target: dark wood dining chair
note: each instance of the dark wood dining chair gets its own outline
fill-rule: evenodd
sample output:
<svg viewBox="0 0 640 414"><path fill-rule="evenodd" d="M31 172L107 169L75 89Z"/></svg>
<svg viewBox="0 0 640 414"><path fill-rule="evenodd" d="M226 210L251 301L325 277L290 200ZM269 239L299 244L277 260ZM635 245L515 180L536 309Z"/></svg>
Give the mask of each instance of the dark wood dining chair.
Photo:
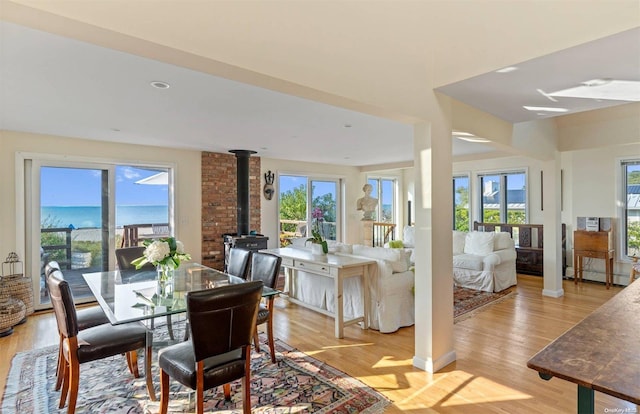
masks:
<svg viewBox="0 0 640 414"><path fill-rule="evenodd" d="M242 378L243 398L242 396L243 413L247 414L251 413L250 384L251 341L255 326L257 313L262 292L263 283L258 281L230 285L204 290L186 293L187 315L191 329L191 336L189 340L160 350L158 358L160 367L161 385L160 414L167 414L169 394L170 377L196 391L196 413L203 413L204 407L203 391L222 385L226 399L230 400L230 382Z"/></svg>
<svg viewBox="0 0 640 414"><path fill-rule="evenodd" d="M62 387L59 408L63 408L68 398L68 414L74 414L76 405L80 378L80 364L120 354L126 354L129 370L133 372L135 378L139 377L137 357L137 350L145 348L145 376L148 393L152 401L156 399L151 375L152 333L139 323L117 325L105 324L85 329L79 330L76 310L71 289L59 270L53 270L47 279L47 283L59 331L63 338ZM108 377L109 372L103 374Z"/></svg>
<svg viewBox="0 0 640 414"><path fill-rule="evenodd" d="M279 275L282 258L272 254L260 252L254 252L252 256L251 273L251 281L261 280L265 286L275 289ZM259 340L257 326L266 323L267 325L267 332L268 342L272 363L276 362L275 350L273 334L273 317L275 296L269 296L266 300L266 304L261 303L257 317L256 328L254 334L254 344L256 351L260 352Z"/></svg>
<svg viewBox="0 0 640 414"><path fill-rule="evenodd" d="M79 331L100 325L110 323L108 318L100 306L96 305L76 310L77 325ZM63 335L59 332L60 337L59 342L59 348L56 372L56 382L55 391L59 390L62 384L63 377L62 372L64 358L62 354L63 344ZM59 276L64 277L59 265L57 261L50 261L45 266L45 276L48 280L49 275L55 271L59 271Z"/></svg>
<svg viewBox="0 0 640 414"><path fill-rule="evenodd" d="M120 271L130 271L155 270L155 266L151 263L144 264L140 269L136 269L136 266L131 264L133 260L143 256L145 248L144 246L134 246L132 247L127 247L116 249L115 251L117 266ZM167 315L166 320L169 336L171 340L174 340L173 324L171 315ZM151 319L151 329L155 329L155 319ZM186 331L184 335L187 335Z"/></svg>
<svg viewBox="0 0 640 414"><path fill-rule="evenodd" d="M236 276L246 280L248 278L250 265L251 263L252 251L240 248L234 247L229 250L229 254L227 268L226 274L227 273L234 276Z"/></svg>

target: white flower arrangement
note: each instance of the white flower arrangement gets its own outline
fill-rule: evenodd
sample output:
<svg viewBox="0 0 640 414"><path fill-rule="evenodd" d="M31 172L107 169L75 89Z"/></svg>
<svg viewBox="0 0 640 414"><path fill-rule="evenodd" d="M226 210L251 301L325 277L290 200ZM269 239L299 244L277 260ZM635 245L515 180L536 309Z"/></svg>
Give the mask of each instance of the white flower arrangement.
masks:
<svg viewBox="0 0 640 414"><path fill-rule="evenodd" d="M148 262L158 267L172 269L179 267L181 261L192 259L190 254L186 253L182 242L177 240L173 237L168 237L154 240L146 240L143 242L146 247L142 257L136 259L131 262L138 270Z"/></svg>

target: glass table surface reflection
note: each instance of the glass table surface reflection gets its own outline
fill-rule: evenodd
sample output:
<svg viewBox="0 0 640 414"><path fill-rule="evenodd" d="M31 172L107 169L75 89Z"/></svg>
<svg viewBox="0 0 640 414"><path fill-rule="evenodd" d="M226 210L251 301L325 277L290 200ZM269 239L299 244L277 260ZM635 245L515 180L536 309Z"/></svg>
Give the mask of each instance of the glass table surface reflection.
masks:
<svg viewBox="0 0 640 414"><path fill-rule="evenodd" d="M133 270L86 273L83 276L91 291L112 324L121 324L155 318L161 316L182 313L186 312L186 301L185 296L187 292L214 288L231 284L237 284L246 282L245 280L196 263L185 263L175 270L173 278L169 281L162 295L156 270ZM280 292L268 287L263 287L262 297L273 297Z"/></svg>

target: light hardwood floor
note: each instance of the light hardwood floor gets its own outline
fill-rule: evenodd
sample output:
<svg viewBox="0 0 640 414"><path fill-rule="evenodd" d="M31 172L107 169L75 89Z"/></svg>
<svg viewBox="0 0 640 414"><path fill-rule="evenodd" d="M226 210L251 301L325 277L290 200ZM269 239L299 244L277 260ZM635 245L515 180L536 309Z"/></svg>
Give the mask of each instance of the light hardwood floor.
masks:
<svg viewBox="0 0 640 414"><path fill-rule="evenodd" d="M541 296L542 277L519 275L516 296L493 305L454 326L454 345L458 360L434 375L412 367L414 328L405 328L393 334L382 334L353 326L345 328L345 339L333 338L333 321L325 316L289 303L283 299L276 299L275 336L292 346L343 371L376 389L393 401L386 413L408 412L421 413L538 413L576 413L577 386L555 378L549 381L540 380L536 372L525 366L529 358L622 289L618 286L608 290L601 284L583 283L576 286L572 281L564 281L565 296L557 299ZM57 333L52 312L29 317L27 323L17 327L13 335L0 339L0 387L3 391L12 356L15 352L57 344ZM596 413L617 412L640 413L636 405L596 392Z"/></svg>

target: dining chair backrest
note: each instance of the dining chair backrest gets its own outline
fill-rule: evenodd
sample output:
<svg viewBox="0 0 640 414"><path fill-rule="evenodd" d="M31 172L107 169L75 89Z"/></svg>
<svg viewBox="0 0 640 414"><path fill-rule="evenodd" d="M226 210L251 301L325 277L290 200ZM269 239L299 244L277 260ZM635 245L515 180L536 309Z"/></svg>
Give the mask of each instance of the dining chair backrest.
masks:
<svg viewBox="0 0 640 414"><path fill-rule="evenodd" d="M72 293L68 283L64 278L60 270L54 270L47 279L47 283L49 290L50 299L53 307L59 332L65 337L69 338L77 336L78 332L78 327L76 310Z"/></svg>
<svg viewBox="0 0 640 414"><path fill-rule="evenodd" d="M144 246L136 246L132 247L128 247L116 249L115 253L117 265L119 270L135 270L135 266L131 264L132 261L138 258L143 256L145 248ZM154 267L152 263L148 263L141 267L144 269L153 269Z"/></svg>
<svg viewBox="0 0 640 414"><path fill-rule="evenodd" d="M45 266L45 278L48 278L51 273L56 270L60 271L61 270L58 262L56 261L49 261Z"/></svg>
<svg viewBox="0 0 640 414"><path fill-rule="evenodd" d="M251 281L259 280L263 282L265 286L275 289L280 269L282 258L273 254L261 252L254 252L252 256L251 273Z"/></svg>
<svg viewBox="0 0 640 414"><path fill-rule="evenodd" d="M243 279L247 279L251 262L252 251L240 248L234 247L229 250L229 254L227 268L227 273L231 275L239 277Z"/></svg>
<svg viewBox="0 0 640 414"><path fill-rule="evenodd" d="M257 281L229 285L205 290L188 292L186 296L187 306L187 315L191 330L191 340L193 345L195 360L200 361L213 356L219 355L250 346L255 326L257 313L262 293L263 282ZM213 325L216 329L212 330Z"/></svg>

